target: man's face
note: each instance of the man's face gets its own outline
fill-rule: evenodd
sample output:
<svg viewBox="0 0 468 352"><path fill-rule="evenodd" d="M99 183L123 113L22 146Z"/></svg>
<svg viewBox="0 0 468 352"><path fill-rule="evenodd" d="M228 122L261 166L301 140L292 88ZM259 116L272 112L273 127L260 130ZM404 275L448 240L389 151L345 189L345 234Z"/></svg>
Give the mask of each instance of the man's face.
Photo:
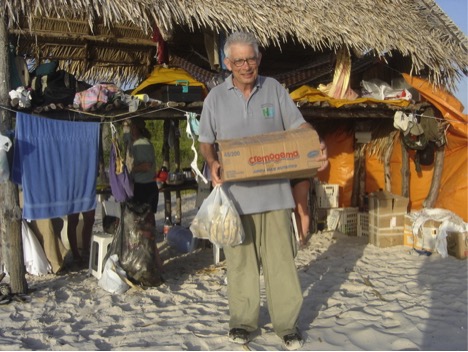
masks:
<svg viewBox="0 0 468 352"><path fill-rule="evenodd" d="M253 46L242 44L233 44L230 49L230 57L224 59L224 62L227 68L232 72L234 83L236 84L253 86L255 84L258 74L258 68L261 58L260 52L257 57Z"/></svg>

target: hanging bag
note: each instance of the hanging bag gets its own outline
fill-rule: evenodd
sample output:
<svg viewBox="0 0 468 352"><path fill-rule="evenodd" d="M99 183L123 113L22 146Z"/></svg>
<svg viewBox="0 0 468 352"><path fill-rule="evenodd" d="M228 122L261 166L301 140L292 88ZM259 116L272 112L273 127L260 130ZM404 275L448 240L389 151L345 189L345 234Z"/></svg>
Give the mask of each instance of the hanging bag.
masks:
<svg viewBox="0 0 468 352"><path fill-rule="evenodd" d="M190 229L195 237L204 239L208 239L214 244L221 248L228 246L235 246L240 244L245 240L245 235L239 214L234 204L221 185L216 185L208 197L203 202L197 214L191 224Z"/></svg>

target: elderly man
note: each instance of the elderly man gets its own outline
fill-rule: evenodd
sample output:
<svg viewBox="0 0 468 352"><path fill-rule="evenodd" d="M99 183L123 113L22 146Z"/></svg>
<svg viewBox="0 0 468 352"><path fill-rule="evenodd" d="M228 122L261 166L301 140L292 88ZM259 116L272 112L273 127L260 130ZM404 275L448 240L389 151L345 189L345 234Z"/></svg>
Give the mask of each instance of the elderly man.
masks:
<svg viewBox="0 0 468 352"><path fill-rule="evenodd" d="M227 182L223 184L232 198L240 214L245 234L245 240L241 245L224 248L227 263L228 297L230 313L229 338L232 342L244 344L250 340L250 333L258 329L258 320L260 304L260 266L262 266L270 315L275 332L282 340L287 349L297 349L302 346L303 340L297 326L298 319L303 299L294 259L293 251L294 239L291 232L291 213L295 206L288 178L261 181ZM216 140L229 139L297 128L313 128L305 120L285 89L274 79L257 75L261 57L256 38L249 33L235 32L227 38L224 48L226 66L232 73L225 82L212 89L205 99L200 121L200 131L199 138L201 152L210 168L212 181L215 185L222 183L219 172L221 168L214 145ZM321 143L323 165L320 170L327 167L326 146Z"/></svg>

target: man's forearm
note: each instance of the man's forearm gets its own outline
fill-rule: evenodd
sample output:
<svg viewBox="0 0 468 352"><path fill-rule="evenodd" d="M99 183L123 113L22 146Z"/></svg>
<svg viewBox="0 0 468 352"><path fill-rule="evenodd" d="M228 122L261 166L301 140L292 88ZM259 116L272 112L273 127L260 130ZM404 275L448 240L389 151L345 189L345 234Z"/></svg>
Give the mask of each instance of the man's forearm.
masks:
<svg viewBox="0 0 468 352"><path fill-rule="evenodd" d="M214 144L204 143L200 143L200 151L208 165L211 169L213 162L218 160L217 154L215 150Z"/></svg>

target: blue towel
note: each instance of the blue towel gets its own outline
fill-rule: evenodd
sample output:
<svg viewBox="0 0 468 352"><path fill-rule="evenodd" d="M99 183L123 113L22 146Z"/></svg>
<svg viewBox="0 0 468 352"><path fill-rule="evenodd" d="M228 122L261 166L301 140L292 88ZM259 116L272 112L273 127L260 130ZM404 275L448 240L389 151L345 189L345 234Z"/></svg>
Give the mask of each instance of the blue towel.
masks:
<svg viewBox="0 0 468 352"><path fill-rule="evenodd" d="M38 219L60 217L70 214L82 212L96 208L96 188L98 165L99 135L100 127L98 122L77 122L52 119L34 116L18 112L16 116L16 127L14 156L12 172L12 181L22 185L24 201L23 212L23 219Z"/></svg>

